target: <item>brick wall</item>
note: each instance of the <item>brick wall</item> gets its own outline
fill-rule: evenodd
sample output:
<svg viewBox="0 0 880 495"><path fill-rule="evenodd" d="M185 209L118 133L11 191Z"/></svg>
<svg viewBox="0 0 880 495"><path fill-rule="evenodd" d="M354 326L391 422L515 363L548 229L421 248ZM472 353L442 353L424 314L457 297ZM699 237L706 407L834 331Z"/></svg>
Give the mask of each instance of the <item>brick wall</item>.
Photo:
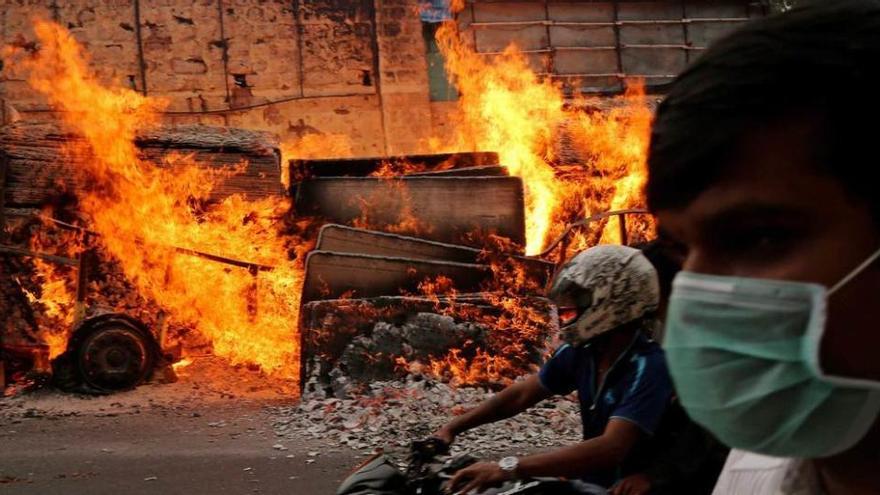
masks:
<svg viewBox="0 0 880 495"><path fill-rule="evenodd" d="M345 135L355 156L428 152L427 138L447 143L453 130L449 120L456 102L430 102L426 49L418 11L421 0L0 0L0 42L33 47L34 37L29 21L37 16L66 25L92 56L91 64L103 82L122 85L169 100L167 119L172 122L227 125L273 131L286 140L313 134ZM702 0L609 2L479 0L469 3L459 19L477 51L492 52L515 40L539 72L549 72L559 80L603 87L618 85L621 75L638 74L650 83L667 81L712 40L766 9L764 0ZM14 118L49 119L53 117L44 100L28 88L23 75L7 65L0 73L0 123ZM661 19L655 25L625 24L632 19ZM696 18L698 22L675 22L683 17ZM583 72L602 72L600 78Z"/></svg>
<svg viewBox="0 0 880 495"><path fill-rule="evenodd" d="M289 139L312 133L343 134L350 138L353 152L358 155L417 152L432 131L424 50L416 0L0 0L0 44L26 45L35 39L29 20L35 17L53 20L67 27L90 53L92 66L103 82L129 87L168 100L168 121L228 125L269 130ZM17 113L28 121L54 118L44 99L29 89L22 74L7 66L0 73L1 118L8 120Z"/></svg>

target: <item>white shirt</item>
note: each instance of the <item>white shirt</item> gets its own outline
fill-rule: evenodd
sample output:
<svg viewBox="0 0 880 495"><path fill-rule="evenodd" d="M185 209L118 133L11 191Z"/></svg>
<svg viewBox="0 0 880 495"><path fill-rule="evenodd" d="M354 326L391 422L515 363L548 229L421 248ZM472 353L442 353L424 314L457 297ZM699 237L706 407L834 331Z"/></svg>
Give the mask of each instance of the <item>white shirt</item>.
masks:
<svg viewBox="0 0 880 495"><path fill-rule="evenodd" d="M732 449L729 455L712 495L822 495L823 493L811 463L799 459L771 457L740 450Z"/></svg>

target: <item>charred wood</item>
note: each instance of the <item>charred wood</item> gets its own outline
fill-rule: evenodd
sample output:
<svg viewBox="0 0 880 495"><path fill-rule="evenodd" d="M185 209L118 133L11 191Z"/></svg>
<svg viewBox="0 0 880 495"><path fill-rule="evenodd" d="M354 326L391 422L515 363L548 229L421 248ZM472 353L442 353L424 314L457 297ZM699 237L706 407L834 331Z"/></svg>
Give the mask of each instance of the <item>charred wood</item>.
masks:
<svg viewBox="0 0 880 495"><path fill-rule="evenodd" d="M211 196L211 200L219 200L229 195L239 193L258 198L282 193L279 152L276 139L269 133L229 128L189 125L174 127L162 127L140 131L135 140L142 158L162 167L171 153L192 157L198 165L213 169L235 169L236 173L219 178ZM76 163L94 158L84 139L57 124L19 122L0 128L0 153L4 153L8 160L5 204L9 206L30 206L46 204L58 196L60 190L72 195L82 189L74 169Z"/></svg>

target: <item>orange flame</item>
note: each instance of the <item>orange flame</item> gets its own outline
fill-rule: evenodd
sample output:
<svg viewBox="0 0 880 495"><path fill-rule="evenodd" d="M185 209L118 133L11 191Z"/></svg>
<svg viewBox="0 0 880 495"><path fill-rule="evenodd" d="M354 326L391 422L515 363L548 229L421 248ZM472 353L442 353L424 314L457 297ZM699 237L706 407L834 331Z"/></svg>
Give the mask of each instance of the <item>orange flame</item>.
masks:
<svg viewBox="0 0 880 495"><path fill-rule="evenodd" d="M125 273L141 294L156 301L175 321L189 325L212 341L214 352L235 362L256 363L267 371L291 378L298 378L297 315L302 278L300 266L289 262L289 252L307 248L279 235L277 220L289 210L288 202L280 198L252 202L234 195L204 211L194 211L189 205L207 200L217 178L235 171L213 172L198 166L191 157L177 156L155 165L138 158L133 141L137 129L157 124L165 102L127 90L102 87L88 70L81 50L68 32L53 23L35 22L42 50L24 63L31 71L28 82L60 110L66 123L86 139L95 159L74 164L81 179L91 187L78 201L93 230L101 233L102 248L118 260ZM590 102L581 97L567 99L559 85L534 73L514 46L490 60L462 43L454 21L438 30L438 43L445 56L447 68L461 93L456 123L457 137L448 147L496 151L511 174L522 178L526 189L527 253L536 254L569 223L604 210L643 206L646 154L651 118L642 85L633 85L605 111L586 112ZM515 298L507 296L491 302L504 313L491 337L501 342L505 356L525 354L538 338L530 333L539 317L519 308ZM468 383L479 377L495 381L513 366L510 360L478 351L466 359L457 351L429 364L433 372L452 374L456 381ZM291 182L287 159L352 155L348 137L332 135L308 135L285 144L283 170L285 186ZM177 253L172 246L198 250L276 267L253 276L248 271ZM614 222L608 222L598 236L576 238L576 249L595 242L620 242ZM398 231L411 232L430 227L411 223L412 214L403 209ZM573 166L561 167L563 140L580 157ZM508 282L515 290L524 288L524 271L514 270ZM448 287L424 285L423 292L450 291Z"/></svg>
<svg viewBox="0 0 880 495"><path fill-rule="evenodd" d="M353 156L351 140L347 135L337 134L306 134L299 138L286 140L280 145L282 158L281 167L281 181L285 188L289 188L291 184L290 169L289 164L292 159L345 158Z"/></svg>
<svg viewBox="0 0 880 495"><path fill-rule="evenodd" d="M502 372L510 367L509 362L501 356L494 356L482 351L478 351L475 357L471 359L461 358L461 350L454 349L444 358L432 360L429 365L430 373L435 376L447 378L453 386L480 383L505 383L511 380Z"/></svg>
<svg viewBox="0 0 880 495"><path fill-rule="evenodd" d="M646 176L646 157L651 118L641 83L631 86L625 95L616 99L617 108L606 112L589 113L581 109L588 104L582 96L567 101L560 85L549 79L543 79L530 69L524 56L513 44L498 55L488 59L463 42L455 22L446 22L437 32L438 44L446 60L447 70L461 93L458 107L455 149L497 150L502 165L506 166L511 174L522 178L526 189L527 254L536 254L569 223L608 209L645 205L642 190ZM568 177L560 177L561 170L553 165L559 159L560 143L565 135L582 157ZM616 230L609 227L602 240L613 243Z"/></svg>
<svg viewBox="0 0 880 495"><path fill-rule="evenodd" d="M39 259L33 259L35 269L41 282L41 297L35 298L31 293L25 293L32 303L37 302L45 309L45 314L53 324L51 327L41 328L40 337L49 347L49 360L53 359L63 353L66 349L71 327L74 319L75 294L68 288L66 277L59 273L54 266Z"/></svg>
<svg viewBox="0 0 880 495"><path fill-rule="evenodd" d="M175 321L191 326L212 341L214 352L236 363L257 363L267 372L296 380L299 374L296 329L302 269L289 261L289 241L279 236L277 221L290 207L281 197L252 202L233 195L204 212L191 210L192 199L205 201L218 175L201 168L188 157L179 157L161 167L138 158L133 140L138 129L157 124L164 101L143 96L128 89L102 87L89 70L80 47L66 30L51 22L35 21L35 31L40 41L40 52L22 63L30 70L28 82L61 111L65 123L85 138L95 159L72 164L82 183L90 186L79 198L79 208L89 221L89 227L101 234L101 246L119 261L124 273L143 295L156 301ZM276 267L255 275L241 269L178 253L172 246L197 250Z"/></svg>
<svg viewBox="0 0 880 495"><path fill-rule="evenodd" d="M373 193L352 197L350 201L356 202L361 212L361 216L353 220L352 225L358 228L370 229L401 234L416 235L428 233L434 230L432 226L416 216L414 211L411 193L405 182L396 180L392 177L382 177L382 181L386 187L380 188ZM397 211L396 222L392 223L377 221L374 217L376 212L385 212L387 211Z"/></svg>
<svg viewBox="0 0 880 495"><path fill-rule="evenodd" d="M175 372L179 372L183 369L191 365L194 361L189 358L182 358L182 359L172 364L172 368Z"/></svg>
<svg viewBox="0 0 880 495"><path fill-rule="evenodd" d="M53 359L64 352L74 324L76 305L75 282L76 270L69 267L64 267L50 263L39 258L30 258L34 276L32 280L36 285L30 290L19 282L19 284L34 311L38 325L38 334L42 342L49 346L49 360ZM30 239L30 248L34 251L53 255L76 256L77 252L66 252L58 246L77 246L80 238L76 233L66 232L56 232L51 237L39 229ZM51 209L43 212L51 216Z"/></svg>

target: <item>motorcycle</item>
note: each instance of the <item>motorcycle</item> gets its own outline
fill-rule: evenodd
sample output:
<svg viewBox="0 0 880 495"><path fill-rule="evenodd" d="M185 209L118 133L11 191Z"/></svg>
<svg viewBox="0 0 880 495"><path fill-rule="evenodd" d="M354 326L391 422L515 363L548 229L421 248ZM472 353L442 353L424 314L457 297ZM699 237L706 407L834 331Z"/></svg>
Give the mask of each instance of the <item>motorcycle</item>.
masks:
<svg viewBox="0 0 880 495"><path fill-rule="evenodd" d="M350 476L344 480L337 491L337 495L447 495L451 492L444 486L458 471L478 461L475 457L465 454L451 457L448 444L436 438L412 442L406 470L399 470L389 457L382 453L378 453L354 470ZM480 495L580 495L605 493L577 483L555 478L537 478L505 482L502 486L483 491Z"/></svg>

